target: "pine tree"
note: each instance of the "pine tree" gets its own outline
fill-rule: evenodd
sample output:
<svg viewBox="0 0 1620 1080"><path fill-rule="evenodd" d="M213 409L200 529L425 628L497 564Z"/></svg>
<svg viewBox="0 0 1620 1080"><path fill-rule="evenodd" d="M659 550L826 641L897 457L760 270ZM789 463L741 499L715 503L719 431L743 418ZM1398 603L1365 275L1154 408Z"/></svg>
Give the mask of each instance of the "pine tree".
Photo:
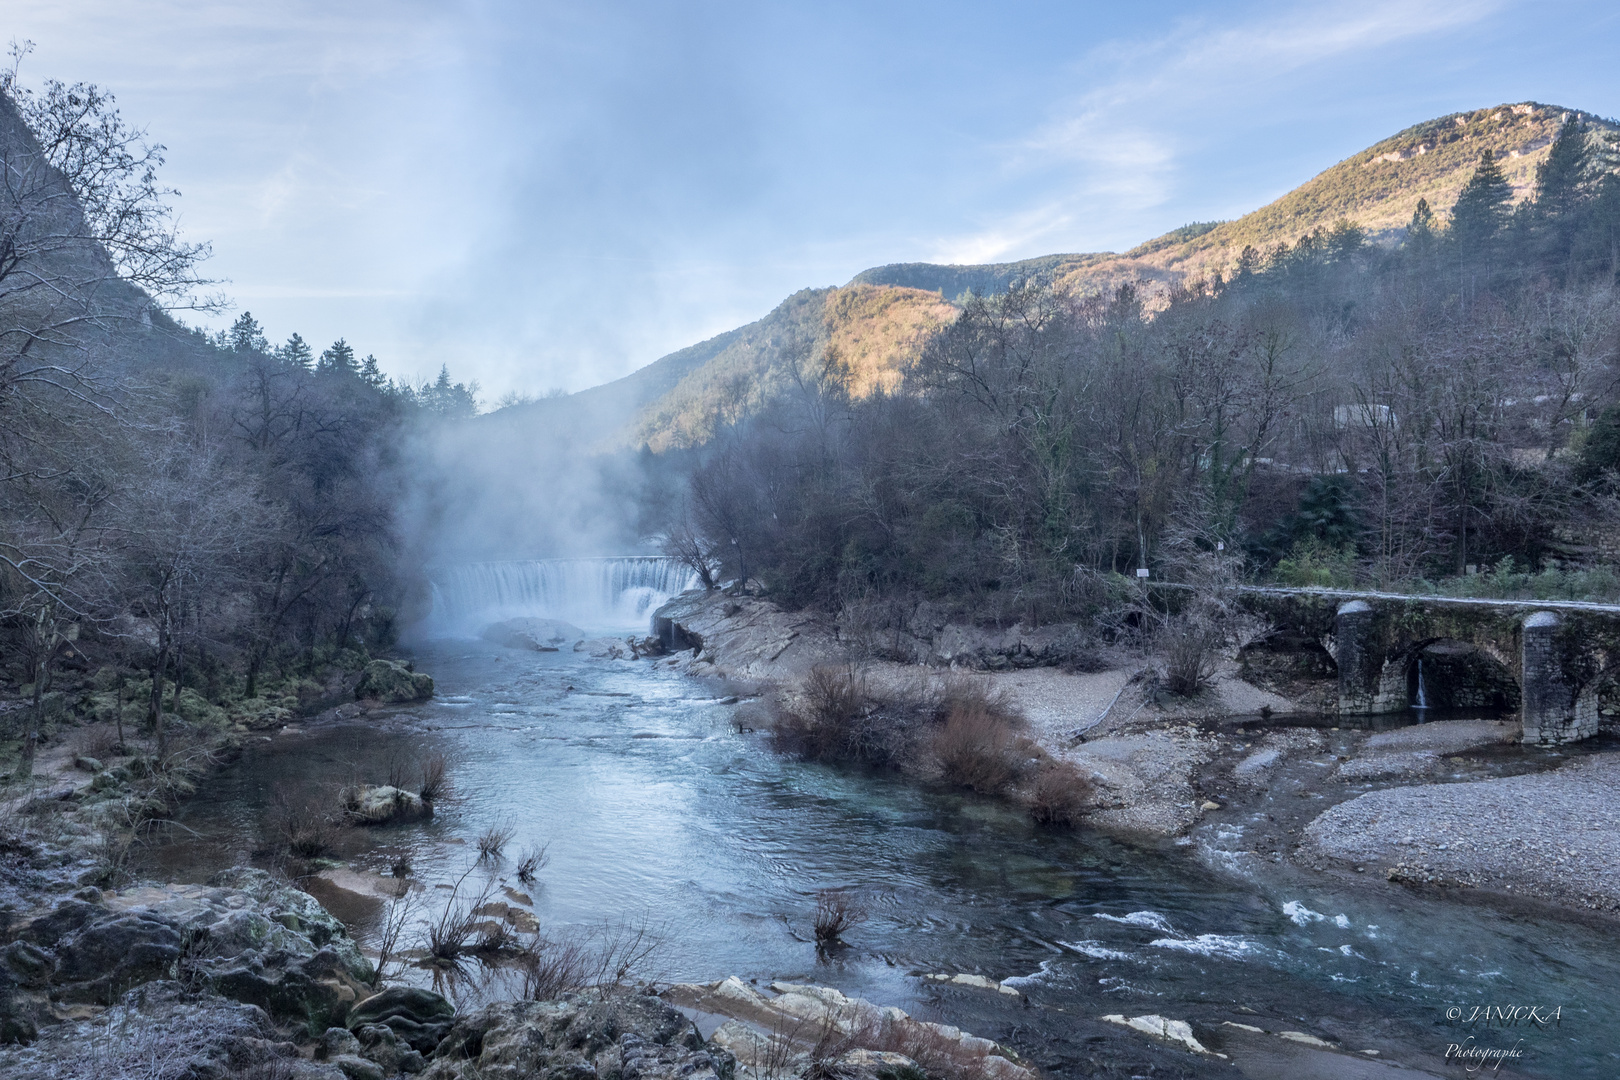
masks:
<svg viewBox="0 0 1620 1080"><path fill-rule="evenodd" d="M1409 242L1414 240L1425 239L1432 234L1434 214L1425 198L1420 198L1416 207L1407 232L1407 238Z"/></svg>
<svg viewBox="0 0 1620 1080"><path fill-rule="evenodd" d="M248 352L269 353L269 345L260 325L249 312L245 312L234 321L227 334L227 340L231 348L238 352Z"/></svg>
<svg viewBox="0 0 1620 1080"><path fill-rule="evenodd" d="M1259 271L1262 264L1262 255L1253 245L1246 245L1242 250L1238 258L1233 279L1240 281Z"/></svg>
<svg viewBox="0 0 1620 1080"><path fill-rule="evenodd" d="M361 379L370 386L380 389L386 382L386 378L381 371L375 356L368 354L361 366L359 372Z"/></svg>
<svg viewBox="0 0 1620 1080"><path fill-rule="evenodd" d="M1455 240L1466 248L1477 250L1494 239L1508 220L1512 187L1496 163L1493 151L1486 150L1482 153L1479 166L1461 192L1452 212L1451 234Z"/></svg>
<svg viewBox="0 0 1620 1080"><path fill-rule="evenodd" d="M1437 233L1434 213L1425 198L1420 198L1408 225L1403 243L1404 249L1425 263L1435 250Z"/></svg>
<svg viewBox="0 0 1620 1080"><path fill-rule="evenodd" d="M417 392L417 398L422 407L445 418L464 418L476 415L478 409L477 396L479 385L475 382L453 384L446 365L441 365L441 371L433 383L423 385Z"/></svg>
<svg viewBox="0 0 1620 1080"><path fill-rule="evenodd" d="M1545 220L1567 219L1577 213L1587 194L1588 167L1593 153L1587 138L1590 127L1576 117L1563 124L1546 157L1537 167L1535 201L1538 216Z"/></svg>
<svg viewBox="0 0 1620 1080"><path fill-rule="evenodd" d="M352 374L356 372L354 349L341 338L322 353L316 366L316 371L321 373Z"/></svg>
<svg viewBox="0 0 1620 1080"><path fill-rule="evenodd" d="M1537 167L1533 213L1526 223L1533 238L1533 251L1557 274L1568 269L1585 227L1587 212L1594 200L1590 169L1593 153L1588 137L1589 127L1577 118L1571 118L1560 130L1547 156Z"/></svg>
<svg viewBox="0 0 1620 1080"><path fill-rule="evenodd" d="M313 353L311 347L295 332L278 351L278 356L288 364L308 370L311 366L313 359Z"/></svg>

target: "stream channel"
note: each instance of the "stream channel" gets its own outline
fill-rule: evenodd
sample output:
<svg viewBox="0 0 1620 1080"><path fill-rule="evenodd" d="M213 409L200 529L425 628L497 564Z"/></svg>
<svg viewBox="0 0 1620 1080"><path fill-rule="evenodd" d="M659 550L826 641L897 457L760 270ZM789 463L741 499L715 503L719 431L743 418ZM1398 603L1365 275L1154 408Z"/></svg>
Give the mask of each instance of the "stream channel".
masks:
<svg viewBox="0 0 1620 1080"><path fill-rule="evenodd" d="M590 659L583 653L518 651L473 639L420 643L412 658L438 682L432 702L361 721L290 730L260 742L184 807L171 842L152 851L147 876L197 882L224 865L265 861L273 799L329 792L353 777L353 763L441 748L450 753L455 800L425 824L351 831L339 856L381 874L407 854L425 913L474 862L477 834L503 822L516 829L504 862L476 869L514 885L512 854L543 843L550 857L530 895L545 932L585 931L609 921L645 924L663 940L648 974L677 982L727 977L816 982L1005 1039L1012 1028L1055 1046L1107 1013L1156 1014L1218 1027L1223 1019L1324 1034L1440 1075L1463 1072L1442 1060L1446 1045L1474 1035L1478 1044L1522 1047L1524 1055L1496 1074L1598 1079L1619 1075L1620 962L1611 928L1463 904L1271 862L1223 857L1205 837L1179 845L1134 845L1092 833L1043 830L994 800L777 757L761 735L734 730L723 690L644 661ZM854 889L871 911L842 950L822 956L808 939L817 890ZM1493 1005L1561 1008L1556 1027L1469 1031L1447 1020L1447 1009ZM377 932L384 905L337 890L310 888L365 939ZM981 990L941 990L920 974L967 972L1012 980L1029 1004ZM1059 1074L1091 1053L1083 1039L1049 1059ZM1386 1067L1331 1075L1413 1075ZM1113 1027L1123 1044L1150 1040Z"/></svg>

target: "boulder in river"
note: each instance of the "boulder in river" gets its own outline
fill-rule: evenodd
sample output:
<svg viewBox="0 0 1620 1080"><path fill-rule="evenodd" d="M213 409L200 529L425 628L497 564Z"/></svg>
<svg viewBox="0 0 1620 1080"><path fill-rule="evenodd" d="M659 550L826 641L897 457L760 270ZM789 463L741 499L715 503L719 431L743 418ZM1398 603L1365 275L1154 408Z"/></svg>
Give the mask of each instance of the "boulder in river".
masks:
<svg viewBox="0 0 1620 1080"><path fill-rule="evenodd" d="M539 651L559 651L564 644L578 641L586 637L585 632L570 624L560 620L527 617L506 620L487 627L482 633L482 639L512 648Z"/></svg>
<svg viewBox="0 0 1620 1080"><path fill-rule="evenodd" d="M370 699L385 703L406 703L427 700L433 696L434 684L431 676L412 671L408 665L399 662L386 660L373 660L365 666L355 691L356 699Z"/></svg>
<svg viewBox="0 0 1620 1080"><path fill-rule="evenodd" d="M425 819L432 816L432 806L417 794L389 785L363 785L345 792L345 809L351 818L363 824L401 823Z"/></svg>

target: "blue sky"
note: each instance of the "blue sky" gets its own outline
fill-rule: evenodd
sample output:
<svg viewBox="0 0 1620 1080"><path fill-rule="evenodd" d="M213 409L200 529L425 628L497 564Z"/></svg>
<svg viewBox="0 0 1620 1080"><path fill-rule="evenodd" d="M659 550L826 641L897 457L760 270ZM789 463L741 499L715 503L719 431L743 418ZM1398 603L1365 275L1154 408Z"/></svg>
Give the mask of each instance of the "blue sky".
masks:
<svg viewBox="0 0 1620 1080"><path fill-rule="evenodd" d="M296 330L319 347L341 335L401 378L428 377L446 362L458 377L478 379L490 401L509 390L580 389L626 373L668 352L760 316L797 288L839 284L868 266L897 261L1003 261L1053 252L1122 249L1190 221L1239 216L1395 130L1444 113L1527 99L1620 114L1620 10L1612 2L1112 3L804 3L236 2L7 0L5 36L37 43L23 77L94 81L114 91L125 114L169 147L167 171L189 236L214 242L213 271L277 340Z"/></svg>

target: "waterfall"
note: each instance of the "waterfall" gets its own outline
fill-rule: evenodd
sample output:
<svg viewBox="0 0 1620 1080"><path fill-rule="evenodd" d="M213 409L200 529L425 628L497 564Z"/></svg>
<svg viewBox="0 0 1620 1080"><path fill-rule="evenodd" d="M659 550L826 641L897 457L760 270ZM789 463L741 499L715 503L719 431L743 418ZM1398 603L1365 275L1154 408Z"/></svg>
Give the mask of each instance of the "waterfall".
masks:
<svg viewBox="0 0 1620 1080"><path fill-rule="evenodd" d="M540 617L564 620L587 630L605 633L648 632L651 612L671 596L699 585L696 574L675 559L657 556L618 557L471 563L439 567L430 571L432 610L427 623L431 633L444 636L473 636L492 623L516 617Z"/></svg>
<svg viewBox="0 0 1620 1080"><path fill-rule="evenodd" d="M1429 709L1421 656L1417 662L1417 679L1416 696L1413 708L1420 709Z"/></svg>

